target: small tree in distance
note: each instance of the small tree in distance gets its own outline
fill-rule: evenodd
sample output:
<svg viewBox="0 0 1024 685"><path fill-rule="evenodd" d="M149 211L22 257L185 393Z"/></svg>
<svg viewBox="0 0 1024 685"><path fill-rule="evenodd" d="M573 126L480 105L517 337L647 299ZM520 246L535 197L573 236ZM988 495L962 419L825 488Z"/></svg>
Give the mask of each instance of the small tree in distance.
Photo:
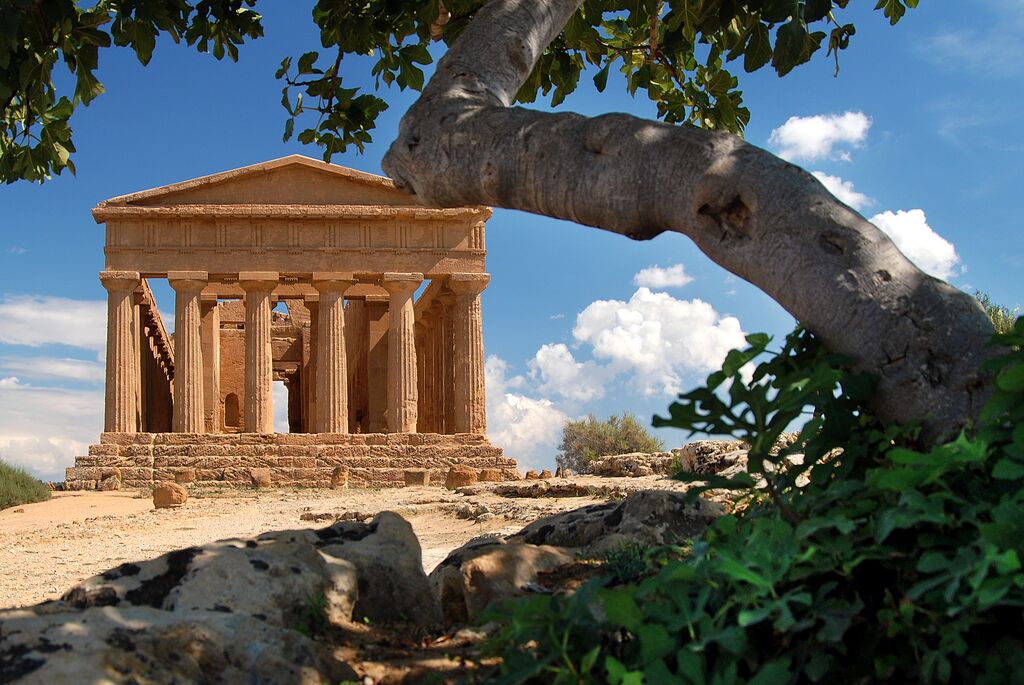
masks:
<svg viewBox="0 0 1024 685"><path fill-rule="evenodd" d="M592 414L580 420L566 422L556 461L559 467L571 469L575 472L582 473L587 471L591 461L599 457L634 452L658 452L663 450L665 444L661 440L651 436L635 415L629 412L624 412L621 417L614 415L601 422Z"/></svg>

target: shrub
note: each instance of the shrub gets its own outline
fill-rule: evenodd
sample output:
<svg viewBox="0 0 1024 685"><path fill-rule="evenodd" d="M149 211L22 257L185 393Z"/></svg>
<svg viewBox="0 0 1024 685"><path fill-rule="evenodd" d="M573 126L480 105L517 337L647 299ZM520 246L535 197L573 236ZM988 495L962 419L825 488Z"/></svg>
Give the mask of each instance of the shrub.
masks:
<svg viewBox="0 0 1024 685"><path fill-rule="evenodd" d="M1010 332L1014 325L1014 321L1020 314L1020 306L1011 311L1008 307L996 304L993 302L988 294L981 291L976 291L975 296L977 300L981 303L993 324L998 334L1005 334Z"/></svg>
<svg viewBox="0 0 1024 685"><path fill-rule="evenodd" d="M740 379L740 368L766 353L769 337L749 336L750 348L729 353L722 370L711 375L706 386L683 395L656 424L729 435L750 442L749 472L731 479L713 478L690 491L693 496L710 487L736 489L739 513L721 517L679 557L665 556L656 572L634 583L612 586L607 578L594 578L571 596L538 595L493 610L486 618L505 621L488 648L503 658L494 682L619 683L859 683L878 682L989 683L1024 682L1024 354L1024 318L994 340L1005 354L989 364L995 376L994 392L974 430L927 450L917 443L915 426L883 427L866 409L874 382L847 370L843 359L826 353L809 333L799 329L788 337L781 351L759 364L749 387ZM790 421L802 414L810 417L796 444L774 457L769 449ZM802 463L786 459L803 453Z"/></svg>
<svg viewBox="0 0 1024 685"><path fill-rule="evenodd" d="M604 421L600 421L592 414L585 419L566 422L556 461L560 467L569 468L578 473L586 473L588 464L598 457L633 452L658 452L664 449L664 442L651 436L635 415L625 411L621 417L613 415Z"/></svg>
<svg viewBox="0 0 1024 685"><path fill-rule="evenodd" d="M0 460L0 510L17 505L43 501L50 498L51 494L49 489L41 482L31 476L21 468L11 466Z"/></svg>

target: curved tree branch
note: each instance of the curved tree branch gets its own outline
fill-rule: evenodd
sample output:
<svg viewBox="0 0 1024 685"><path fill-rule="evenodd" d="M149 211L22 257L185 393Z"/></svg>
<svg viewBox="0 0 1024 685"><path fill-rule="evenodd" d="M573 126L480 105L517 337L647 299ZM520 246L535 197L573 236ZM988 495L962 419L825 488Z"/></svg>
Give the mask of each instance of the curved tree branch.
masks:
<svg viewBox="0 0 1024 685"><path fill-rule="evenodd" d="M874 409L883 420L900 422L927 417L926 434L933 439L955 430L977 414L987 394L987 382L978 370L993 328L974 298L917 270L883 233L825 190L812 175L731 134L673 126L616 113L592 118L571 114L550 114L509 107L535 62L576 10L580 0L494 0L486 5L439 63L436 74L402 120L399 134L382 165L394 180L425 203L440 206L483 204L532 212L609 230L636 239L650 239L667 230L688 235L713 261L764 290L834 351L851 356L859 368L876 373L880 379Z"/></svg>

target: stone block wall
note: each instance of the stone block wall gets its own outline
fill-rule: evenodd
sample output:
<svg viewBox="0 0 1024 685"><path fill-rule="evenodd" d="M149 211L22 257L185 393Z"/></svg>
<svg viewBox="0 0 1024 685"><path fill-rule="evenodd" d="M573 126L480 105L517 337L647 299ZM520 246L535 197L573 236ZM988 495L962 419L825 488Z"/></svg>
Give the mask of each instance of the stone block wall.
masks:
<svg viewBox="0 0 1024 685"><path fill-rule="evenodd" d="M103 433L99 444L90 446L88 455L77 457L74 467L67 469L65 488L75 490L96 489L101 479L117 468L124 487L148 487L156 482L180 480L202 486L251 484L253 468L269 471L274 486L330 487L332 475L338 467L347 468L350 487L396 487L404 484L403 470L410 467L430 470L431 482L442 482L450 466L461 465L479 469L500 469L507 479L518 479L516 460L503 456L501 448L490 445L485 436L474 434L267 434Z"/></svg>

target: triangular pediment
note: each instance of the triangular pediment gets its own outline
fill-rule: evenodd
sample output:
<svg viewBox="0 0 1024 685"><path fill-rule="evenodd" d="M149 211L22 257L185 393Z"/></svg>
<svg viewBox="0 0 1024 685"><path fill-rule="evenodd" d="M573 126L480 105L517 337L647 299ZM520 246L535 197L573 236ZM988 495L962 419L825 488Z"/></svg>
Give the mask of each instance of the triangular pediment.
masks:
<svg viewBox="0 0 1024 685"><path fill-rule="evenodd" d="M100 207L130 206L141 207L191 205L368 205L413 206L418 205L412 196L397 189L390 179L298 155L291 156L114 198L101 203Z"/></svg>

